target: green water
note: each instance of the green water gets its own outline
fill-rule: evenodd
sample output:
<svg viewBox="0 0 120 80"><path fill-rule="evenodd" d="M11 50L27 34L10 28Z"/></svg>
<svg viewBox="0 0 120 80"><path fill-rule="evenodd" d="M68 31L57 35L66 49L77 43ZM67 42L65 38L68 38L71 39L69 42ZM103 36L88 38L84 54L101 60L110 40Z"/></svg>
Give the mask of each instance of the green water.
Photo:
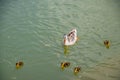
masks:
<svg viewBox="0 0 120 80"><path fill-rule="evenodd" d="M0 3L0 80L120 80L120 0L1 0ZM73 46L69 47L66 53L62 43L63 39L63 35L69 32L72 28L76 28L78 32L79 41ZM60 68L60 63L63 61L68 61L71 63L70 67L62 71ZM24 66L20 69L16 71L15 65L17 61L24 61ZM81 72L77 75L73 75L73 68L77 66L81 66ZM111 44L110 48L107 50L102 41L106 40L110 40Z"/></svg>

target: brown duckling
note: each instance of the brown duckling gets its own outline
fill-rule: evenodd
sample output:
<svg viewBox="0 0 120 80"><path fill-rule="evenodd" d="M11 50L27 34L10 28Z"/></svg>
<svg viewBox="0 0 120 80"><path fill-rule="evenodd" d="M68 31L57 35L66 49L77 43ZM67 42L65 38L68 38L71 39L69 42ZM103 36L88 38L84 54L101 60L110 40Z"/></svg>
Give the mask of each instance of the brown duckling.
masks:
<svg viewBox="0 0 120 80"><path fill-rule="evenodd" d="M61 62L61 67L62 69L66 68L70 66L70 62Z"/></svg>
<svg viewBox="0 0 120 80"><path fill-rule="evenodd" d="M74 74L76 74L82 69L79 67L75 67L74 70Z"/></svg>
<svg viewBox="0 0 120 80"><path fill-rule="evenodd" d="M21 62L17 62L16 65L16 67L17 69L21 68L24 64L24 63L20 61Z"/></svg>
<svg viewBox="0 0 120 80"><path fill-rule="evenodd" d="M104 44L106 47L107 48L111 47L110 46L110 41L108 40L106 40L105 39Z"/></svg>

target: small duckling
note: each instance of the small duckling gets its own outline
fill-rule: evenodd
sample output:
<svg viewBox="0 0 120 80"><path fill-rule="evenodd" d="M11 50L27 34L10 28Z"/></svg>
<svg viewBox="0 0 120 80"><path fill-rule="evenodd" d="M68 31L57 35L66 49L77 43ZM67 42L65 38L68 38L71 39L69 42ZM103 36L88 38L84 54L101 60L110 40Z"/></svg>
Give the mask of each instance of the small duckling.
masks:
<svg viewBox="0 0 120 80"><path fill-rule="evenodd" d="M104 43L104 44L106 47L107 48L111 47L110 46L110 44L109 40L105 40Z"/></svg>
<svg viewBox="0 0 120 80"><path fill-rule="evenodd" d="M16 69L17 69L21 68L24 64L24 63L20 61L21 62L17 62L16 65Z"/></svg>
<svg viewBox="0 0 120 80"><path fill-rule="evenodd" d="M76 74L82 69L79 67L75 67L74 70L74 74Z"/></svg>
<svg viewBox="0 0 120 80"><path fill-rule="evenodd" d="M66 68L70 66L70 62L61 62L61 67L62 69Z"/></svg>

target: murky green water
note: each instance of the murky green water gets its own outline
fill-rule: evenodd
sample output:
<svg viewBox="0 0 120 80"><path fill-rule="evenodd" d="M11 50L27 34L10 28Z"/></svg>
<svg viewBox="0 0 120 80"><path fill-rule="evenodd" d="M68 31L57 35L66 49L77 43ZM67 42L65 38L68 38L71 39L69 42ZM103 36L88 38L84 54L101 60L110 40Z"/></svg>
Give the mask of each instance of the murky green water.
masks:
<svg viewBox="0 0 120 80"><path fill-rule="evenodd" d="M0 80L120 80L120 0L1 0L0 3ZM64 48L62 43L63 35L69 32L72 28L76 28L78 32L79 41L73 46L69 47L66 54L64 52ZM71 66L63 71L60 68L60 63L63 61L69 61L71 64ZM77 76L73 74L73 68L77 66L81 66L81 72ZM24 65L21 69L17 70L16 69L14 64L19 61L23 61ZM110 40L111 44L110 48L106 49L103 43L105 39Z"/></svg>

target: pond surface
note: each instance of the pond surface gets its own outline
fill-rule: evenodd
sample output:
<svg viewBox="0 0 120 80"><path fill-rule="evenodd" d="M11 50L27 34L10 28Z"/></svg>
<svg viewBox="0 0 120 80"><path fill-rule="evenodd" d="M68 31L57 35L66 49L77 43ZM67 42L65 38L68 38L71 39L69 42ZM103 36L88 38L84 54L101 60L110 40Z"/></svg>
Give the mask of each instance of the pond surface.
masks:
<svg viewBox="0 0 120 80"><path fill-rule="evenodd" d="M120 0L1 0L0 3L0 80L120 80ZM69 32L72 28L77 28L79 40L75 45L71 46L66 50L63 46L63 36ZM60 63L63 61L67 61L71 63L70 67L66 68L64 71L60 69ZM14 65L19 61L23 61L24 65L22 68L17 70ZM81 66L81 70L79 74L75 75L73 73L73 69L77 66ZM108 50L104 45L104 40L109 40L111 45Z"/></svg>

